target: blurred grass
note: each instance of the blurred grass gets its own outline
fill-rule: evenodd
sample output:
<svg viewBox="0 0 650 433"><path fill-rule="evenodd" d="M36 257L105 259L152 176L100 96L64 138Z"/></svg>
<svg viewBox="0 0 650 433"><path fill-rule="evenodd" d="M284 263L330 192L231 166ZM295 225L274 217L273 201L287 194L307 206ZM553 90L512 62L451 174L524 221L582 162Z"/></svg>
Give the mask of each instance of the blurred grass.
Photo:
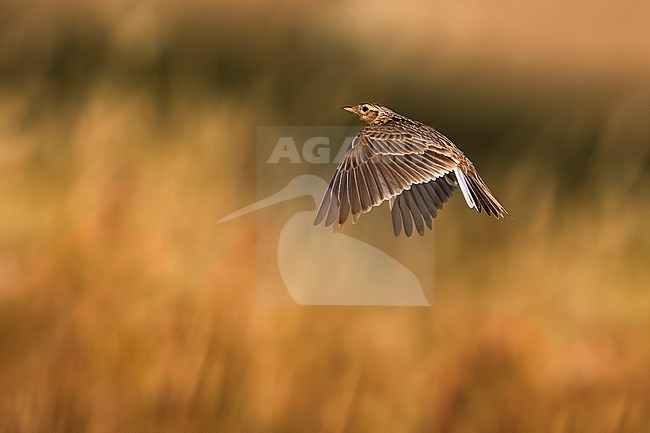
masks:
<svg viewBox="0 0 650 433"><path fill-rule="evenodd" d="M3 431L241 431L648 432L650 393L650 293L649 175L650 87L648 8L644 2L598 3L569 2L519 3L443 2L431 5L408 1L397 10L382 2L369 14L364 3L160 2L7 2L0 4L0 367L0 426ZM433 308L272 308L255 305L255 225L250 218L234 221L229 227L215 226L213 221L255 200L255 126L352 123L337 107L362 100L375 100L436 126L459 143L515 218L495 223L468 211L457 196L439 217L436 235L436 299Z"/></svg>

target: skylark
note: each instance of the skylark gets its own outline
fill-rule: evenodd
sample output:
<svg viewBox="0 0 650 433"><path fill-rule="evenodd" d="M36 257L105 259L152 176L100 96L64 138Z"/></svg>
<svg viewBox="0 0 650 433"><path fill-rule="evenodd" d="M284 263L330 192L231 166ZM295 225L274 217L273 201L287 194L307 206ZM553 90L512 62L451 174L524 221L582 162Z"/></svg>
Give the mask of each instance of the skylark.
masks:
<svg viewBox="0 0 650 433"><path fill-rule="evenodd" d="M500 219L507 214L506 209L497 201L479 175L471 161L445 136L435 129L396 113L388 108L374 103L363 103L342 109L355 114L368 125L354 137L343 159L338 166L323 197L313 225L318 225L325 219L325 226L330 226L336 221L342 226L351 217L354 224L360 216L388 199L391 211L394 233L397 237L403 228L407 236L411 236L414 224L421 237L425 232L425 225L431 229L433 219L459 185L468 207Z"/></svg>

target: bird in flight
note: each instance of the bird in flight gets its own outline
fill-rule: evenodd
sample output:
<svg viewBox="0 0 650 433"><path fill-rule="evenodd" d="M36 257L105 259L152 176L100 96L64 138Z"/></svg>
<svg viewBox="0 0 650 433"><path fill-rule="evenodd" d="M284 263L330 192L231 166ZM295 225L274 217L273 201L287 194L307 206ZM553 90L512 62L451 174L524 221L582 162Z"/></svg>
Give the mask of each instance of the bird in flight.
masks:
<svg viewBox="0 0 650 433"><path fill-rule="evenodd" d="M436 129L396 113L387 107L373 103L364 103L354 106L347 106L342 108L356 115L368 125L354 137L343 159L338 166L325 192L316 215L314 225L318 225L324 220L327 227L336 222L342 227L351 216L353 224L364 213L388 200L391 212L394 235L399 236L403 227L407 237L412 235L414 226L422 237L425 232L425 224L431 230L433 220L459 185L468 206L488 215L501 218L508 214L506 209L497 201L479 175L473 164L455 144Z"/></svg>

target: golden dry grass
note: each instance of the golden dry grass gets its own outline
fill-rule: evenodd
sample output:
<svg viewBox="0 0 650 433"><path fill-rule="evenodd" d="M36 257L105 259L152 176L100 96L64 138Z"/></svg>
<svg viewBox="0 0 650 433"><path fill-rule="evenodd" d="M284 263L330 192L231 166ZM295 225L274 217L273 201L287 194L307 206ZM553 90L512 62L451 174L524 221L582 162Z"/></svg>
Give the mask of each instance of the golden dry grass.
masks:
<svg viewBox="0 0 650 433"><path fill-rule="evenodd" d="M649 111L647 39L647 7L643 2L590 6L549 2L546 7L515 5L501 13L480 3L406 4L401 10L365 15L361 4L285 3L272 7L261 2L208 4L197 0L189 3L95 4L34 2L32 10L22 2L1 6L7 23L2 33L0 123L0 430L7 431L425 432L644 432L650 424L650 313L649 152ZM219 227L213 221L255 200L255 126L266 124L328 124L352 121L335 110L341 104L377 98L456 136L515 218L495 223L467 210L457 196L439 218L436 233L435 304L430 308L260 306L256 302L256 230L253 215ZM369 32L406 23L408 30L383 42L381 53L364 43ZM551 16L568 20L544 34ZM419 241L414 252L428 255L430 246ZM432 14L443 24L426 28ZM316 167L315 174L327 175L329 167ZM428 51L427 37L439 42Z"/></svg>

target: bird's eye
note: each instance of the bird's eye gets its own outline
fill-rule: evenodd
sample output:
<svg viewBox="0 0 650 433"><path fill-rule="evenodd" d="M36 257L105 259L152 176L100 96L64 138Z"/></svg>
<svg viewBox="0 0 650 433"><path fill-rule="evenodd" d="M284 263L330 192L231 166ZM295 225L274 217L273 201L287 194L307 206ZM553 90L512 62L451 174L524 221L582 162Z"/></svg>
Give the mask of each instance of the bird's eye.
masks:
<svg viewBox="0 0 650 433"><path fill-rule="evenodd" d="M368 111L368 107L367 106L363 106L362 109L363 112L367 112Z"/></svg>

